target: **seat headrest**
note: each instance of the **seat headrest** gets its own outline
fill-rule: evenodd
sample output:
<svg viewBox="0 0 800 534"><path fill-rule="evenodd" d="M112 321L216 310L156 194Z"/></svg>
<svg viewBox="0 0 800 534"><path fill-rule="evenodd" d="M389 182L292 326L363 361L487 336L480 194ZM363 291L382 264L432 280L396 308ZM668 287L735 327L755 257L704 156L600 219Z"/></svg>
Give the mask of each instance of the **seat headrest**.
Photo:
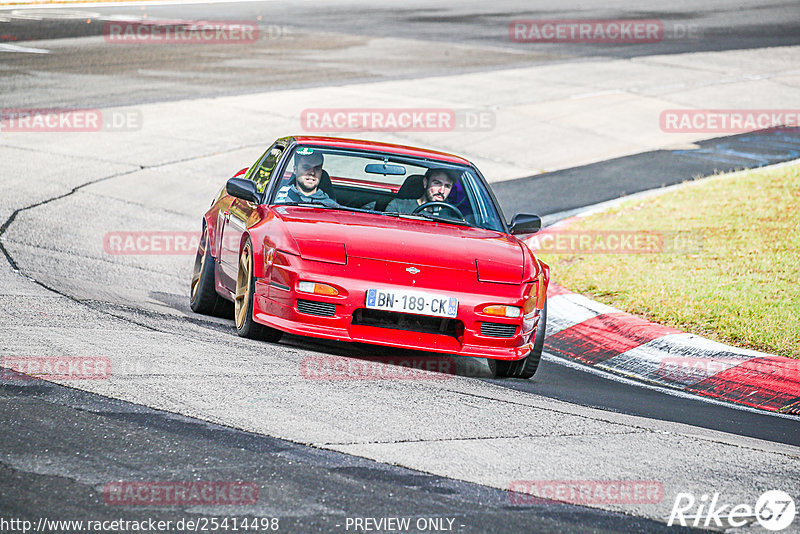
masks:
<svg viewBox="0 0 800 534"><path fill-rule="evenodd" d="M408 199L414 199L422 197L425 191L423 183L424 176L419 174L411 175L407 177L398 191L395 198Z"/></svg>

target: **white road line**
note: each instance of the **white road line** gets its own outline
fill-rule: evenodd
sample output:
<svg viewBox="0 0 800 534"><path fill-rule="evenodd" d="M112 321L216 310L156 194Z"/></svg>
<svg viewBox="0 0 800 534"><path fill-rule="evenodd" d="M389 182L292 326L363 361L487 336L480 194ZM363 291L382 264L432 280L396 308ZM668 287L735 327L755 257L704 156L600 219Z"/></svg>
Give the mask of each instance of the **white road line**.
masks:
<svg viewBox="0 0 800 534"><path fill-rule="evenodd" d="M28 53L47 54L51 52L46 49L27 47L5 43L0 43L0 52L7 52Z"/></svg>
<svg viewBox="0 0 800 534"><path fill-rule="evenodd" d="M10 12L9 16L14 19L35 20L51 19L66 20L76 19L75 20L95 18L99 17L100 13L92 11L68 11L56 9L42 9L34 11L18 10L16 9Z"/></svg>

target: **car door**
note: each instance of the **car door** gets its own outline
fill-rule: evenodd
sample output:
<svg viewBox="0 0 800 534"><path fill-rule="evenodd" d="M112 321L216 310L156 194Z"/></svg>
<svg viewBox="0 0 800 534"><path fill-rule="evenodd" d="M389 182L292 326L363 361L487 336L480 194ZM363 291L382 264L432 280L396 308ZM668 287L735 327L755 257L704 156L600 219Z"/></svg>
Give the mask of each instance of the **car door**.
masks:
<svg viewBox="0 0 800 534"><path fill-rule="evenodd" d="M241 240L251 216L257 206L253 203L235 197L228 208L219 215L224 219L220 222L222 230L219 234L220 244L220 281L230 291L234 293L238 268ZM246 178L255 182L259 193L263 194L270 182L274 170L285 148L283 144L275 143L247 173Z"/></svg>

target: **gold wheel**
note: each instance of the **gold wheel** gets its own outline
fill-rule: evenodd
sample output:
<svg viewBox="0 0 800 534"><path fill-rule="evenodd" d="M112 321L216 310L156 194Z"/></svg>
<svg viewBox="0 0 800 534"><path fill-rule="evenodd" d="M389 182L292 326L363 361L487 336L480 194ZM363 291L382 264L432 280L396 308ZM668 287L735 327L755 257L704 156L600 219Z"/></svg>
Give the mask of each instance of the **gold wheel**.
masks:
<svg viewBox="0 0 800 534"><path fill-rule="evenodd" d="M251 282L252 278L251 271L251 255L249 243L243 248L240 257L235 296L235 321L237 329L241 329L245 322L247 316L251 291Z"/></svg>

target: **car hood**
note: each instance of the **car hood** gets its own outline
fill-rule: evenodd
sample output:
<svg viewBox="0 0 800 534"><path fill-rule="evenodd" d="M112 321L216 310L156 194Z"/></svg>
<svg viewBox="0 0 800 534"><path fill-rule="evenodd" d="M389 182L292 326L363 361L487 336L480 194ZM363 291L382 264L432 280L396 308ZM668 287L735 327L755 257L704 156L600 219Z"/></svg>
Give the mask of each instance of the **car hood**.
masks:
<svg viewBox="0 0 800 534"><path fill-rule="evenodd" d="M519 242L500 232L437 222L374 214L292 206L274 207L274 212L283 222L297 244L301 255L305 258L344 264L348 258L360 258L478 272L480 280L507 283L520 283L523 275L523 252Z"/></svg>

